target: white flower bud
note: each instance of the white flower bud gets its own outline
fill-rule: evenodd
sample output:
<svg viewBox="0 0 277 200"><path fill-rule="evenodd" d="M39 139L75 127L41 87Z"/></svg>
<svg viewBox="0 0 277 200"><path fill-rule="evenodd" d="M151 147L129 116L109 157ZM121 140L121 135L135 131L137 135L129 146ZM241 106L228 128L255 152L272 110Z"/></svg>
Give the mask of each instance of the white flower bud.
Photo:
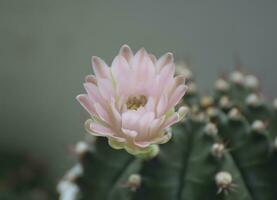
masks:
<svg viewBox="0 0 277 200"><path fill-rule="evenodd" d="M244 81L244 83L245 87L246 87L253 90L257 89L259 86L259 81L255 76L251 75L246 75Z"/></svg>
<svg viewBox="0 0 277 200"><path fill-rule="evenodd" d="M85 134L85 138L84 141L85 141L89 144L95 144L97 140L97 137L91 134Z"/></svg>
<svg viewBox="0 0 277 200"><path fill-rule="evenodd" d="M226 96L224 96L220 98L219 102L219 106L224 109L227 109L231 107L232 105L228 97Z"/></svg>
<svg viewBox="0 0 277 200"><path fill-rule="evenodd" d="M131 187L131 190L135 190L139 188L141 184L141 176L138 174L131 174L128 179L127 185L130 189Z"/></svg>
<svg viewBox="0 0 277 200"><path fill-rule="evenodd" d="M230 74L230 79L233 83L237 84L242 85L244 81L244 76L241 72L237 71L235 71Z"/></svg>
<svg viewBox="0 0 277 200"><path fill-rule="evenodd" d="M211 151L213 156L218 157L216 158L221 158L224 154L225 150L225 146L223 144L219 143L215 143L212 147L212 151Z"/></svg>
<svg viewBox="0 0 277 200"><path fill-rule="evenodd" d="M176 73L177 75L181 75L185 76L186 80L191 80L193 79L193 75L192 71L188 68L186 64L182 63L178 63L180 64L176 64Z"/></svg>
<svg viewBox="0 0 277 200"><path fill-rule="evenodd" d="M210 96L205 96L201 98L200 103L201 107L206 108L212 106L214 102L213 98Z"/></svg>
<svg viewBox="0 0 277 200"><path fill-rule="evenodd" d="M76 199L78 194L80 190L78 186L75 183L68 181L63 180L58 183L57 189L60 195L59 198L61 200L72 200Z"/></svg>
<svg viewBox="0 0 277 200"><path fill-rule="evenodd" d="M214 86L216 90L223 92L225 92L229 90L230 86L230 85L226 80L222 79L218 79L215 83L215 86Z"/></svg>
<svg viewBox="0 0 277 200"><path fill-rule="evenodd" d="M77 164L67 172L64 178L67 180L72 181L73 181L83 173L83 169L81 165L79 164Z"/></svg>
<svg viewBox="0 0 277 200"><path fill-rule="evenodd" d="M265 131L266 127L264 123L265 122L263 122L260 120L256 120L252 123L251 128L252 130L258 133L263 133Z"/></svg>
<svg viewBox="0 0 277 200"><path fill-rule="evenodd" d="M201 113L194 114L190 117L192 117L192 120L199 122L204 122L206 119L206 117L204 113L203 112L199 112Z"/></svg>
<svg viewBox="0 0 277 200"><path fill-rule="evenodd" d="M218 109L214 108L215 107L212 107L208 108L206 112L208 116L208 117L212 118L218 116Z"/></svg>
<svg viewBox="0 0 277 200"><path fill-rule="evenodd" d="M258 95L256 94L250 94L246 99L246 104L250 106L256 107L257 106L261 103L261 101Z"/></svg>
<svg viewBox="0 0 277 200"><path fill-rule="evenodd" d="M229 119L235 120L239 120L241 118L241 114L239 110L237 108L233 108L228 114Z"/></svg>
<svg viewBox="0 0 277 200"><path fill-rule="evenodd" d="M205 126L204 130L205 134L210 135L208 136L213 136L217 135L218 131L218 130L215 124L213 123L209 123Z"/></svg>
<svg viewBox="0 0 277 200"><path fill-rule="evenodd" d="M75 147L75 152L79 155L81 155L89 151L90 147L89 146L86 142L81 141L77 143Z"/></svg>
<svg viewBox="0 0 277 200"><path fill-rule="evenodd" d="M232 177L230 173L228 172L223 171L218 173L217 173L215 177L215 179L216 183L219 188L226 189L230 188L230 187L232 183Z"/></svg>

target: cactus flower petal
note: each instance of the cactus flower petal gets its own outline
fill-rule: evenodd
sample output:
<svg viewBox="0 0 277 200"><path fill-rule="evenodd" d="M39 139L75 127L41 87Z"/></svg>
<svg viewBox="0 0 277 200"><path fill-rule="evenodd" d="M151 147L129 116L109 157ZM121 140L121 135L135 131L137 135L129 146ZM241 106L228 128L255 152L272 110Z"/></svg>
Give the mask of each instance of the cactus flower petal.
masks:
<svg viewBox="0 0 277 200"><path fill-rule="evenodd" d="M99 57L92 57L92 67L95 75L88 75L85 79L84 86L87 94L78 95L77 99L80 103L90 115L91 119L86 122L86 128L91 134L108 138L110 146L116 149L125 149L130 153L136 155L141 155L145 152L149 152L153 145L161 144L167 142L171 137L171 133L167 133L165 129L178 122L185 114L183 109L175 112L175 107L188 90L183 76L174 77L175 70L175 66L172 53L167 53L157 60L153 54L148 54L146 50L142 48L137 53L133 54L132 50L127 45L123 45L118 54L114 59L110 67Z"/></svg>

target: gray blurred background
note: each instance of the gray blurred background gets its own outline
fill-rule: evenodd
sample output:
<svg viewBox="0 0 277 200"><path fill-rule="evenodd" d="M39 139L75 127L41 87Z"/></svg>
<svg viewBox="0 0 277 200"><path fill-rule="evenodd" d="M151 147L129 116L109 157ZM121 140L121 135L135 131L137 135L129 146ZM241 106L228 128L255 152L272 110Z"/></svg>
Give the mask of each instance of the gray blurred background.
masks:
<svg viewBox="0 0 277 200"><path fill-rule="evenodd" d="M110 63L121 45L127 43L135 50L142 47L157 55L170 51L174 53L177 60L189 58L194 72L202 90L211 89L212 84L218 73L225 70L230 71L233 67L235 62L234 55L239 55L245 71L257 73L262 80L262 84L267 95L271 98L277 95L276 87L277 27L277 1L241 0L177 1L126 0L122 1L77 0L0 0L0 89L1 93L0 104L0 142L1 148L32 152L39 158L48 160L52 176L60 177L65 169L69 168L74 161L73 157L69 156L68 147L86 136L83 127L85 116L80 105L75 101L75 96L83 91L82 84L85 75L91 73L90 60L91 55L98 55Z"/></svg>

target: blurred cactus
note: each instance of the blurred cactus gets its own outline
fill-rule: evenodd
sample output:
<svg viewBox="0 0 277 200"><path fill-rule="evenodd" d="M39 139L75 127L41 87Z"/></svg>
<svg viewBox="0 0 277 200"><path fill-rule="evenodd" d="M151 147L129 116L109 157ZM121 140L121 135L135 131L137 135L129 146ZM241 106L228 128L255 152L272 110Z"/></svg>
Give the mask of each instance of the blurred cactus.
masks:
<svg viewBox="0 0 277 200"><path fill-rule="evenodd" d="M229 78L221 78L216 81L214 95L200 97L192 74L188 69L184 69L188 81L189 89L182 103L190 107L190 113L186 120L172 127L173 137L168 143L161 145L159 155L149 160L143 160L130 155L124 151L114 150L107 145L107 141L102 138L86 142L79 142L76 146L76 151L80 162L64 176L58 187L61 200L172 200L182 199L193 200L277 200L277 100L271 105L265 102L260 92L259 80L254 75L246 75L239 71L232 72Z"/></svg>
<svg viewBox="0 0 277 200"><path fill-rule="evenodd" d="M17 154L18 153L4 152L0 152L0 200L49 200L54 198L54 194L53 190L50 185L54 183L48 183L48 178L46 177L45 168L43 164L27 155L21 153Z"/></svg>

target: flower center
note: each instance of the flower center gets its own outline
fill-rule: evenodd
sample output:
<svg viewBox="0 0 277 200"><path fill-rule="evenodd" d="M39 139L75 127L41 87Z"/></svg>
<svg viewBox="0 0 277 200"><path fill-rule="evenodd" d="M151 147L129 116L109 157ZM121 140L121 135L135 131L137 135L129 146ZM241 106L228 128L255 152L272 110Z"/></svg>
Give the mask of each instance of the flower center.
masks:
<svg viewBox="0 0 277 200"><path fill-rule="evenodd" d="M144 106L146 105L147 101L147 100L146 96L142 95L137 95L139 96L133 96L128 98L127 103L127 108L133 110L137 110L139 107Z"/></svg>

